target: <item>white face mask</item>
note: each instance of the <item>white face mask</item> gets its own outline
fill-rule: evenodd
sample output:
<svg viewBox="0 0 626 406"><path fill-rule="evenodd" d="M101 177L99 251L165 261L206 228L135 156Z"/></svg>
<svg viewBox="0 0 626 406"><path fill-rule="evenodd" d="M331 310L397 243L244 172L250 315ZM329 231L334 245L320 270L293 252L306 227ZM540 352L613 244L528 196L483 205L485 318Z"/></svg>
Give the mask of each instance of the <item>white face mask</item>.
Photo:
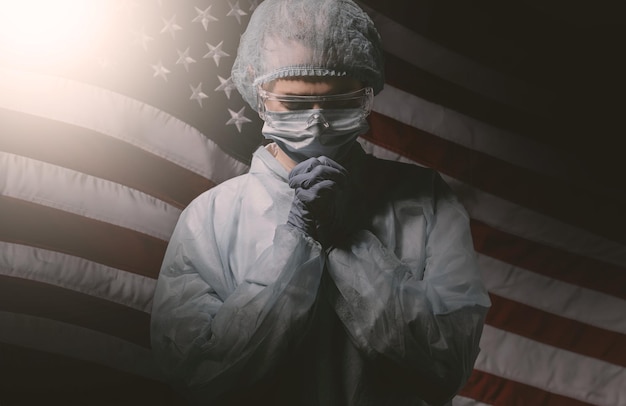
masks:
<svg viewBox="0 0 626 406"><path fill-rule="evenodd" d="M345 156L358 136L364 134L369 128L362 108L352 108L348 109L317 109L286 111L265 111L265 123L262 129L262 134L267 138L272 140L292 159L297 162L301 162L311 157L325 156L340 162Z"/></svg>

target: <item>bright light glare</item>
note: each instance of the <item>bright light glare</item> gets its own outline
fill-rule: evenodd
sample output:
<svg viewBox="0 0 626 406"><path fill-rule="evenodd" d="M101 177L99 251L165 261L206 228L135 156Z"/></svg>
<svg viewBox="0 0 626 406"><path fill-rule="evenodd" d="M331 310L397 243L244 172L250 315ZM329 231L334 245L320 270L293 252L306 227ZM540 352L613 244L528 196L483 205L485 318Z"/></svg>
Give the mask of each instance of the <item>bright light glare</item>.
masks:
<svg viewBox="0 0 626 406"><path fill-rule="evenodd" d="M88 44L89 39L93 36L101 15L98 9L102 2L91 0L0 0L0 50L3 59L10 59L16 62L32 62L36 61L49 62L80 52L81 48Z"/></svg>

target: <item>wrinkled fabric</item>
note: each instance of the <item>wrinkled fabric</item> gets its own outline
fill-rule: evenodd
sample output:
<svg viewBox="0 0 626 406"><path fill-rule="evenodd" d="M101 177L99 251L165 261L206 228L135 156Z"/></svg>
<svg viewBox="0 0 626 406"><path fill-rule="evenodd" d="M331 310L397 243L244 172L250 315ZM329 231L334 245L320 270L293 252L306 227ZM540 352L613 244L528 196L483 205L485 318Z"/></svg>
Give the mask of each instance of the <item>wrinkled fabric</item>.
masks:
<svg viewBox="0 0 626 406"><path fill-rule="evenodd" d="M384 74L382 48L380 37L368 15L351 0L265 0L255 10L241 39L236 58L232 70L232 79L237 89L252 108L257 111L257 92L258 86L276 79L290 77L336 77L349 76L362 82L364 86L372 87L375 95L382 89L384 84Z"/></svg>
<svg viewBox="0 0 626 406"><path fill-rule="evenodd" d="M158 281L152 312L152 346L164 371L181 391L197 404L350 405L415 405L447 403L466 381L473 369L489 299L482 282L473 249L467 213L434 170L372 158L357 147L346 167L353 181L349 232L327 250L303 232L286 224L295 193L288 185L288 173L264 147L256 150L249 173L218 185L194 200L183 212L169 244Z"/></svg>

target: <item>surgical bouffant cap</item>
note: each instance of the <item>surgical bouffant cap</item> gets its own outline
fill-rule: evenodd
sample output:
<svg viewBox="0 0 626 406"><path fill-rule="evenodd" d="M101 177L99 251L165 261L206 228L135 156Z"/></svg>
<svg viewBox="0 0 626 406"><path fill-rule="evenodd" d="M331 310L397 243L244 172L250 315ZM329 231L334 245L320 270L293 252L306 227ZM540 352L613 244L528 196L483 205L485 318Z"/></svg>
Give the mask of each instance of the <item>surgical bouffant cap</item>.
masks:
<svg viewBox="0 0 626 406"><path fill-rule="evenodd" d="M257 110L257 86L281 78L304 76L312 77L347 76L361 81L365 86L372 87L376 95L382 89L384 81L382 47L380 37L368 15L351 0L265 0L255 11L241 40L232 72L232 80L243 97L253 109Z"/></svg>

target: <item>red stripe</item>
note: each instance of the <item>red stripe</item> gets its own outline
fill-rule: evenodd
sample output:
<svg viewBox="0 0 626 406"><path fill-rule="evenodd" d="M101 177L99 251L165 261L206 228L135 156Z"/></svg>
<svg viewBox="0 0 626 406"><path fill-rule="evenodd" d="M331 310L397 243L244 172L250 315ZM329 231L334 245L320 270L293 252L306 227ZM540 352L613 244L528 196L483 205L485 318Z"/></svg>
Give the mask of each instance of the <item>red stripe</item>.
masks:
<svg viewBox="0 0 626 406"><path fill-rule="evenodd" d="M119 269L157 279L167 242L151 236L118 226L55 209L0 195L0 240L52 250L83 258Z"/></svg>
<svg viewBox="0 0 626 406"><path fill-rule="evenodd" d="M167 202L179 208L183 208L194 198L215 185L210 180L139 148L118 139L86 129L56 121L26 114L0 109L0 122L2 122L2 131L11 135L0 137L0 150L46 162L121 184L138 190Z"/></svg>
<svg viewBox="0 0 626 406"><path fill-rule="evenodd" d="M621 366L626 367L626 335L591 326L583 323L553 314L504 298L491 293L492 306L487 314L486 323L496 328L520 335L542 343Z"/></svg>
<svg viewBox="0 0 626 406"><path fill-rule="evenodd" d="M363 137L369 141L469 184L479 189L547 215L617 241L625 240L626 218L623 214L624 203L602 198L582 189L576 185L570 185L521 168L504 161L451 142L374 112L370 117L370 131ZM533 157L524 157L530 161Z"/></svg>
<svg viewBox="0 0 626 406"><path fill-rule="evenodd" d="M471 230L476 251L518 267L569 283L608 294L626 300L626 269L621 267L571 253L531 241L493 228L477 220L471 219Z"/></svg>
<svg viewBox="0 0 626 406"><path fill-rule="evenodd" d="M63 356L0 343L0 358L2 362L0 369L0 404L4 406L16 405L25 406L56 405L141 405L164 406L181 406L185 404L166 384L96 364Z"/></svg>
<svg viewBox="0 0 626 406"><path fill-rule="evenodd" d="M592 404L548 392L538 388L518 382L510 380L478 370L474 370L465 387L460 391L460 395L466 397L496 406L530 406L588 406Z"/></svg>
<svg viewBox="0 0 626 406"><path fill-rule="evenodd" d="M86 294L43 283L23 279L4 276L0 276L0 311L5 311L45 318L76 325L94 330L126 340L147 348L150 348L150 314Z"/></svg>

